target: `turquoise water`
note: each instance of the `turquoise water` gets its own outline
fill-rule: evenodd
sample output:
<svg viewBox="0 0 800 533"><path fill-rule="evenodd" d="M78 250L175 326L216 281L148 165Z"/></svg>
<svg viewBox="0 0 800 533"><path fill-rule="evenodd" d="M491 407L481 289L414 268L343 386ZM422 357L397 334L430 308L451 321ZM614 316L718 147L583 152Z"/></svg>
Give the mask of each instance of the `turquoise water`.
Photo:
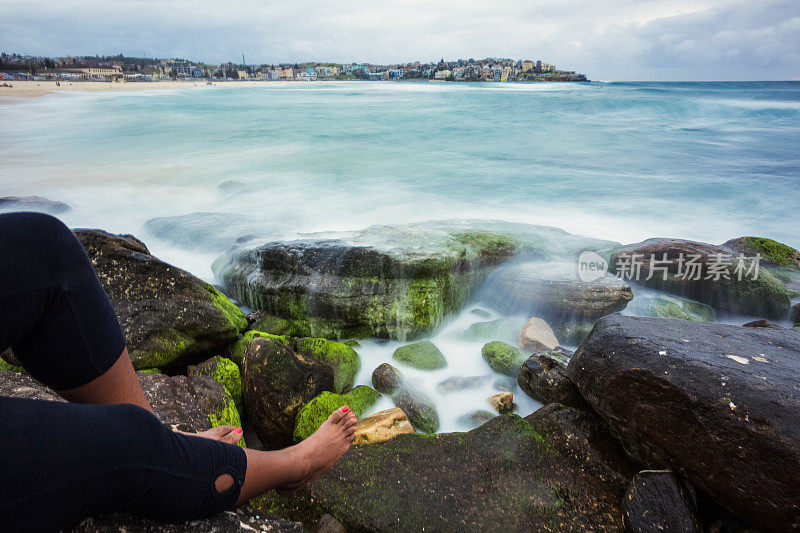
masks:
<svg viewBox="0 0 800 533"><path fill-rule="evenodd" d="M656 236L688 238L718 243L740 235L768 236L800 248L800 83L449 84L445 83L269 83L254 87L210 87L113 93L59 94L0 107L0 195L39 195L66 202L74 209L61 217L72 226L96 227L140 236L155 254L211 281L210 266L220 247L204 240L176 246L149 233L144 223L151 218L207 211L230 214L212 228L232 237L250 232L277 239L309 231L358 229L373 224L456 218L491 218L551 225L588 236L631 242ZM434 385L455 370L420 375L407 371L440 405L444 430L463 429L455 420L471 409L484 408L483 399L493 390L490 385L469 396L438 396ZM433 338L462 375L488 373L478 345L457 342L451 334L476 320L462 313ZM369 372L381 362L390 361L394 346L365 343L360 383L369 383ZM515 391L522 415L534 409L536 403Z"/></svg>

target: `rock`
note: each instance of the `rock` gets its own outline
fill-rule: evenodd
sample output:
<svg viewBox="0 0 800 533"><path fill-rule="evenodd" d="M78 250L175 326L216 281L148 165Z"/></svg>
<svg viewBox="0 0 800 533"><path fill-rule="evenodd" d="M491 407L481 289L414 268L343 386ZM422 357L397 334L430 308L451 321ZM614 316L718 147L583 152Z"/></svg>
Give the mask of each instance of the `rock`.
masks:
<svg viewBox="0 0 800 533"><path fill-rule="evenodd" d="M202 375L209 376L222 385L231 396L238 407L243 408L241 373L239 367L229 359L218 356L216 356L197 365L188 367L187 372L188 376ZM154 373L160 373L158 369L147 369Z"/></svg>
<svg viewBox="0 0 800 533"><path fill-rule="evenodd" d="M493 340L502 340L508 342L515 342L522 323L521 320L509 318L487 321L477 322L470 325L461 335L464 340L472 342L487 342Z"/></svg>
<svg viewBox="0 0 800 533"><path fill-rule="evenodd" d="M355 438L354 444L373 444L387 441L400 434L409 433L414 433L414 429L407 416L400 408L394 408L382 411L361 419L357 422Z"/></svg>
<svg viewBox="0 0 800 533"><path fill-rule="evenodd" d="M562 344L576 347L581 344L591 331L595 323L573 323L564 323L554 324L553 331L557 339L559 339Z"/></svg>
<svg viewBox="0 0 800 533"><path fill-rule="evenodd" d="M600 422L585 413L565 407L552 406L525 419L512 415L497 416L471 432L426 436L402 434L387 442L368 446L354 446L327 472L294 495L275 501L275 507L288 508L290 502L301 512L310 508L336 516L349 531L420 531L432 528L443 531L549 531L622 530L620 499L635 470Z"/></svg>
<svg viewBox="0 0 800 533"><path fill-rule="evenodd" d="M390 396L395 404L406 414L416 430L425 433L435 433L439 427L439 420L438 413L434 404L428 397L408 384L405 378L400 371L388 363L384 363L374 370L372 376L372 383L377 391Z"/></svg>
<svg viewBox="0 0 800 533"><path fill-rule="evenodd" d="M343 344L345 344L355 349L355 348L359 348L361 345L358 341L354 339L349 339L351 340L344 341Z"/></svg>
<svg viewBox="0 0 800 533"><path fill-rule="evenodd" d="M716 318L716 313L712 307L694 301L668 296L660 296L656 297L637 297L632 300L621 314L636 316L679 319L706 322L714 322Z"/></svg>
<svg viewBox="0 0 800 533"><path fill-rule="evenodd" d="M477 410L461 416L456 420L460 425L468 427L471 429L477 428L497 416L497 414L486 410Z"/></svg>
<svg viewBox="0 0 800 533"><path fill-rule="evenodd" d="M136 374L146 396L159 420L176 430L188 432L200 432L221 425L241 426L241 422L232 399L222 386L211 378L204 376L189 377L185 376L170 376L141 373ZM26 375L12 372L0 371L0 396L55 401L65 401L53 391Z"/></svg>
<svg viewBox="0 0 800 533"><path fill-rule="evenodd" d="M524 353L516 347L501 341L492 341L483 346L481 353L483 358L492 369L496 372L513 377L517 374L520 364L525 361L526 357Z"/></svg>
<svg viewBox="0 0 800 533"><path fill-rule="evenodd" d="M330 514L323 514L314 530L314 533L347 533L347 532L343 525Z"/></svg>
<svg viewBox="0 0 800 533"><path fill-rule="evenodd" d="M523 314L539 316L555 323L586 320L590 321L623 309L633 297L631 287L624 281L608 273L592 282L581 281L578 275L578 266L576 261L514 263L498 268L488 277L483 300L504 314Z"/></svg>
<svg viewBox="0 0 800 533"><path fill-rule="evenodd" d="M793 329L745 328L736 326L645 318L615 316L601 319L569 363L568 374L592 408L604 418L632 456L651 467L668 467L689 479L693 484L739 517L765 529L782 530L800 527L800 431L800 390L795 382L800 369L800 331Z"/></svg>
<svg viewBox="0 0 800 533"><path fill-rule="evenodd" d="M268 314L260 309L247 315L248 325L248 329L278 335L298 335L290 321Z"/></svg>
<svg viewBox="0 0 800 533"><path fill-rule="evenodd" d="M781 267L785 267L800 270L800 251L787 245L768 238L758 237L739 237L728 241L720 246L734 251L747 257L753 257L759 254L761 264Z"/></svg>
<svg viewBox="0 0 800 533"><path fill-rule="evenodd" d="M372 372L372 382L375 390L383 394L392 395L396 392L405 387L404 378L398 369L387 363L383 363Z"/></svg>
<svg viewBox="0 0 800 533"><path fill-rule="evenodd" d="M638 533L650 533L671 532L682 533L701 532L702 528L697 515L694 499L675 474L668 470L644 470L635 475L623 499L623 509L626 531Z"/></svg>
<svg viewBox="0 0 800 533"><path fill-rule="evenodd" d="M392 398L396 406L403 410L407 415L409 420L417 431L423 433L435 433L439 428L439 421L438 412L433 402L419 391L413 391L408 389L404 389L394 395Z"/></svg>
<svg viewBox="0 0 800 533"><path fill-rule="evenodd" d="M115 309L126 338L128 350L135 368L167 368L179 366L211 355L235 340L247 324L243 313L221 292L187 272L163 262L149 254L145 245L130 235L116 235L99 230L77 229L74 233L86 250L98 276Z"/></svg>
<svg viewBox="0 0 800 533"><path fill-rule="evenodd" d="M70 210L72 208L65 203L58 201L54 201L44 197L34 196L7 196L5 197L0 197L0 210L5 211L33 211L44 212L52 214L59 214Z"/></svg>
<svg viewBox="0 0 800 533"><path fill-rule="evenodd" d="M493 382L492 386L496 390L503 392L512 392L516 387L516 378L509 376L498 376Z"/></svg>
<svg viewBox="0 0 800 533"><path fill-rule="evenodd" d="M65 531L72 533L94 533L99 531L108 532L131 533L218 533L239 532L302 533L306 531L300 523L287 521L276 516L268 515L261 511L256 511L248 507L241 507L233 511L226 511L210 518L187 521L179 524L165 523L118 513L88 518Z"/></svg>
<svg viewBox="0 0 800 533"><path fill-rule="evenodd" d="M462 377L454 376L444 380L437 385L437 391L442 394L443 394L477 388L488 382L491 376L478 376Z"/></svg>
<svg viewBox="0 0 800 533"><path fill-rule="evenodd" d="M518 336L517 343L520 349L528 353L551 350L555 349L559 344L558 340L549 325L543 320L534 316L526 322Z"/></svg>
<svg viewBox="0 0 800 533"><path fill-rule="evenodd" d="M7 363L14 366L21 366L21 364L14 354L11 348L8 348L0 354L0 359L4 360Z"/></svg>
<svg viewBox="0 0 800 533"><path fill-rule="evenodd" d="M393 359L400 362L418 369L429 370L434 370L443 368L447 366L447 362L440 350L431 341L422 341L397 348L393 354Z"/></svg>
<svg viewBox="0 0 800 533"><path fill-rule="evenodd" d="M485 319L491 318L491 314L488 312L484 310L479 308L475 308L470 311L470 314L476 316L480 318Z"/></svg>
<svg viewBox="0 0 800 533"><path fill-rule="evenodd" d="M331 338L358 338L373 337L411 340L430 334L449 315L459 311L495 266L513 257L541 257L548 253L575 255L584 247L609 248L612 243L573 236L557 229L508 223L473 221L442 221L395 226L375 226L359 231L344 233L335 238L328 234L314 234L297 241L268 243L255 247L240 247L229 250L214 262L212 270L228 291L244 304L290 321L301 335Z"/></svg>
<svg viewBox="0 0 800 533"><path fill-rule="evenodd" d="M760 328L782 329L781 326L773 322L766 320L756 320L758 321L753 321L743 324L743 327Z"/></svg>
<svg viewBox="0 0 800 533"><path fill-rule="evenodd" d="M611 255L610 269L623 275L632 273L626 265L637 264L640 268L638 283L651 288L704 303L723 313L758 316L766 318L784 318L789 308L787 288L766 269L760 267L756 280L753 273L747 274L748 267L753 266L749 261L742 262L741 281L736 271L737 259L730 250L709 244L677 239L650 239L639 243L623 246ZM734 261L728 265L724 264L725 258ZM691 267L689 259L698 267ZM683 269L684 275L679 274L679 268ZM666 263L661 261L666 256ZM656 262L650 263L654 257Z"/></svg>
<svg viewBox="0 0 800 533"><path fill-rule="evenodd" d="M513 412L516 410L516 406L513 401L513 394L510 392L503 392L490 396L487 400L494 410L500 414L508 414Z"/></svg>
<svg viewBox="0 0 800 533"><path fill-rule="evenodd" d="M285 345L295 352L331 368L334 374L334 392L342 393L352 388L356 376L360 369L360 359L357 353L350 347L342 343L320 338L300 337L300 338L270 334L259 331L251 330L244 333L240 339L234 344L230 352L230 356L233 361L241 366L243 357L248 345L256 338L268 338Z"/></svg>
<svg viewBox="0 0 800 533"><path fill-rule="evenodd" d="M256 221L250 217L234 214L207 212L197 212L184 215L159 217L147 220L144 225L145 230L154 237L184 248L193 249L200 249L219 252L224 250L234 242L245 243L253 239L256 233L262 233L265 228L259 228Z"/></svg>
<svg viewBox="0 0 800 533"><path fill-rule="evenodd" d="M587 406L580 393L567 374L567 370L563 362L558 359L558 352L541 352L534 354L521 365L517 378L517 382L522 390L532 398L544 404L553 403L558 403L578 408L586 408Z"/></svg>
<svg viewBox="0 0 800 533"><path fill-rule="evenodd" d="M307 438L336 410L346 405L360 419L380 398L380 394L366 385L360 385L346 394L337 394L326 391L314 398L301 408L297 415L293 434L294 440L298 442Z"/></svg>
<svg viewBox="0 0 800 533"><path fill-rule="evenodd" d="M247 347L243 358L242 373L244 403L256 433L268 449L282 448L292 443L296 416L302 407L324 391L333 391L334 377L332 368L295 352L280 341L264 337L254 338Z"/></svg>
<svg viewBox="0 0 800 533"><path fill-rule="evenodd" d="M796 324L800 323L800 303L796 303L791 307L790 312L790 321Z"/></svg>

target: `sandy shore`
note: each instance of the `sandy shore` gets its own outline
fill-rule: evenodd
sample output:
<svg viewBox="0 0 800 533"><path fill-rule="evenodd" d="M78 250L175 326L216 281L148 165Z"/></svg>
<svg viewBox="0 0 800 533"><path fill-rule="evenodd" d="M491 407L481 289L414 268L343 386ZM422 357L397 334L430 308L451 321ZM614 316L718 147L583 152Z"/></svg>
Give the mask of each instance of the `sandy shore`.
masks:
<svg viewBox="0 0 800 533"><path fill-rule="evenodd" d="M0 85L0 105L16 103L32 97L39 97L58 92L73 91L126 91L181 88L192 87L207 87L206 81L178 81L134 82L119 83L78 81L61 81L59 86L56 81L1 80ZM214 81L213 86L250 86L274 82L246 81ZM2 87L3 83L11 84L11 87Z"/></svg>

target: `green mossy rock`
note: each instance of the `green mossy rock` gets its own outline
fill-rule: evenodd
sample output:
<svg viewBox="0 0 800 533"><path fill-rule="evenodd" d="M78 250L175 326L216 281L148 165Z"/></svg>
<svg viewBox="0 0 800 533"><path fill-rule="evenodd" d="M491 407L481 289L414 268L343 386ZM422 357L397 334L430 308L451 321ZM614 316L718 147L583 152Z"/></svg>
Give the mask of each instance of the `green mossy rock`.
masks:
<svg viewBox="0 0 800 533"><path fill-rule="evenodd" d="M164 373L159 369L157 368L146 368L144 369L138 370L138 372L142 372L152 374L160 374Z"/></svg>
<svg viewBox="0 0 800 533"><path fill-rule="evenodd" d="M252 248L233 248L218 258L211 267L228 292L245 304L288 321L296 335L330 338L358 338L373 337L412 340L430 334L450 315L457 312L497 265L513 257L543 258L552 255L571 259L584 249L608 249L613 243L578 237L554 228L487 221L440 221L397 226L376 226L335 238L321 234L290 242L273 242Z"/></svg>
<svg viewBox="0 0 800 533"><path fill-rule="evenodd" d="M761 257L761 263L774 266L791 268L796 270L800 270L800 251L792 247L769 238L748 236L733 239L725 242L722 246L730 249L749 257L753 257L758 253Z"/></svg>
<svg viewBox="0 0 800 533"><path fill-rule="evenodd" d="M481 353L483 358L495 372L509 376L515 377L519 370L520 365L525 362L527 358L526 354L516 347L502 341L492 341L483 346Z"/></svg>
<svg viewBox="0 0 800 533"><path fill-rule="evenodd" d="M714 322L716 318L716 313L713 308L704 304L685 299L667 296L657 297L637 297L627 306L623 313L626 315L661 318L670 318L703 322Z"/></svg>
<svg viewBox="0 0 800 533"><path fill-rule="evenodd" d="M0 358L0 370L4 371L8 371L20 373L25 373L24 369L20 366L14 365L8 363L4 360Z"/></svg>
<svg viewBox="0 0 800 533"><path fill-rule="evenodd" d="M402 363L419 369L428 370L434 370L443 368L447 366L447 362L440 350L431 341L422 341L397 348L393 354L393 359Z"/></svg>
<svg viewBox="0 0 800 533"><path fill-rule="evenodd" d="M143 243L130 235L116 235L99 230L77 229L73 232L86 250L100 281L109 297L125 334L129 353L135 369L154 368L176 368L225 348L237 339L240 332L246 328L247 322L242 312L221 292L186 271L163 262L151 255Z"/></svg>
<svg viewBox="0 0 800 533"><path fill-rule="evenodd" d="M221 384L232 397L236 405L243 408L242 391L242 383L240 369L234 362L229 359L217 356L197 365L188 367L188 375L204 375L212 378Z"/></svg>
<svg viewBox="0 0 800 533"><path fill-rule="evenodd" d="M391 397L396 406L402 409L416 430L423 433L435 433L439 427L438 411L433 403L427 396L410 385L398 369L387 363L383 363L372 372L372 382L376 390Z"/></svg>
<svg viewBox="0 0 800 533"><path fill-rule="evenodd" d="M736 272L736 259L729 266L716 262L718 258L732 258L731 249L698 242L678 239L650 239L645 241L621 247L614 251L609 262L611 272L615 272L634 256L640 258L641 274L638 283L650 288L704 303L714 308L717 312L773 319L784 319L789 309L789 298L787 287L765 268L760 268L756 280L753 274L746 274L747 267L743 269L741 279ZM681 259L696 259L695 263L700 265L699 275L681 275ZM721 264L720 271L727 274L727 278L721 274L717 277L711 265ZM660 262L651 269L651 258ZM660 261L665 255L667 262L661 265ZM663 271L655 268L666 268L666 276Z"/></svg>
<svg viewBox="0 0 800 533"><path fill-rule="evenodd" d="M287 518L304 521L309 529L322 513L332 514L350 531L426 531L432 528L443 531L618 531L624 530L621 508L621 495L637 470L597 418L583 411L551 404L525 419L512 415L499 415L471 432L432 435L402 434L385 443L352 447L329 471L292 495L272 497L262 503L264 508Z"/></svg>
<svg viewBox="0 0 800 533"><path fill-rule="evenodd" d="M493 340L503 340L509 342L516 342L525 320L506 318L488 321L484 321L473 323L465 330L461 336L464 340L472 342L485 342Z"/></svg>
<svg viewBox="0 0 800 533"><path fill-rule="evenodd" d="M300 441L308 437L330 416L332 412L346 405L354 412L359 419L379 400L381 395L370 387L360 385L346 394L337 394L329 392L324 392L307 403L299 412L296 418L296 423L293 436L296 441Z"/></svg>
<svg viewBox="0 0 800 533"><path fill-rule="evenodd" d="M241 338L233 345L230 354L230 359L241 367L244 354L247 347L254 338L260 337L274 340L283 344L296 352L317 362L332 367L334 374L334 392L341 393L352 388L356 377L360 369L360 358L355 350L346 344L321 338L299 337L299 338L282 335L274 335L259 331L251 330L244 333Z"/></svg>

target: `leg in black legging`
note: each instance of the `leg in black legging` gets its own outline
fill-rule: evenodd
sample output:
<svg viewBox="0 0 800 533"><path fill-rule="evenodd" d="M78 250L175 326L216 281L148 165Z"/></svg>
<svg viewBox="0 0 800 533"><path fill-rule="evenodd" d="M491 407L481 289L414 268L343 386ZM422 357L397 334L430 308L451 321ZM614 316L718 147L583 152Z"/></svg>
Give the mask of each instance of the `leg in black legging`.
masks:
<svg viewBox="0 0 800 533"><path fill-rule="evenodd" d="M151 518L171 520L209 516L274 487L293 488L321 473L345 452L353 440L355 417L343 410L336 411L311 438L286 450L267 452L248 450L218 441L171 432L151 413L136 405L83 405L0 398L0 530L46 530L66 526L83 517L109 511L127 511ZM115 315L83 249L63 223L47 215L23 214L0 215L0 351L10 344L30 375L59 391L65 398L80 401L114 403L116 391L109 389L108 377L120 369L119 379L135 379Z"/></svg>

